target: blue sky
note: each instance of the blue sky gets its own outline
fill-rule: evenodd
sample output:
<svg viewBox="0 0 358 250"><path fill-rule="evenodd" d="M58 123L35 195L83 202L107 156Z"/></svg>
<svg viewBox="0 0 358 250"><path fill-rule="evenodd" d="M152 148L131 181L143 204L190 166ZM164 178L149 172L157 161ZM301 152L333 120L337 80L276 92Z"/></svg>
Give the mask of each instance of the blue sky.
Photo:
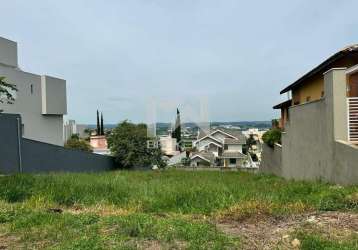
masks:
<svg viewBox="0 0 358 250"><path fill-rule="evenodd" d="M81 123L94 123L96 108L104 112L106 122L112 123L127 119L137 122L145 121L149 99L164 103L157 113L157 119L161 121L173 121L175 116L175 106L195 105L195 101L206 97L210 121L269 120L278 115L271 107L287 97L279 95L279 91L326 58L344 46L358 42L358 1L294 1L174 0L78 0L44 1L13 0L1 2L0 36L19 42L19 62L22 70L56 76L67 80L69 117Z"/></svg>

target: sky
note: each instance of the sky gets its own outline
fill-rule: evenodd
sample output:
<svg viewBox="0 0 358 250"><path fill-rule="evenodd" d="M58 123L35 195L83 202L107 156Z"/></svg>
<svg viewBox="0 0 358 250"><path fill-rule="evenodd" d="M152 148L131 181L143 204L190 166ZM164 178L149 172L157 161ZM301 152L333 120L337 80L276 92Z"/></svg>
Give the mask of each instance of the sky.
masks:
<svg viewBox="0 0 358 250"><path fill-rule="evenodd" d="M95 123L97 109L103 112L106 123L116 123L126 119L137 123L152 119L165 122L174 122L177 107L181 108L184 121L194 121L204 105L209 121L237 121L270 120L280 115L271 107L286 99L286 95L280 96L279 91L343 47L358 42L358 1L305 0L275 1L201 0L60 0L12 0L1 2L0 36L16 41L19 49L19 63L22 70L67 79L68 118L74 119L79 123Z"/></svg>

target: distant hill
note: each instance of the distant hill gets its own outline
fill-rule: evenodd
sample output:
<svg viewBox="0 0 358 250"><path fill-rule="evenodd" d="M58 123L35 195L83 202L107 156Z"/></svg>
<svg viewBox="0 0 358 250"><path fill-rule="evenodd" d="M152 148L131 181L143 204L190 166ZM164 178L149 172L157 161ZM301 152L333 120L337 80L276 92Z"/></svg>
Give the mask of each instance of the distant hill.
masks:
<svg viewBox="0 0 358 250"><path fill-rule="evenodd" d="M240 121L236 122L211 122L211 126L230 126L239 127L244 130L250 128L256 128L263 129L270 128L271 126L271 121ZM170 123L159 122L158 124L157 122L157 128L160 130L164 129L168 129L171 125ZM197 127L198 126L194 123L188 122L190 123L186 123L182 124L183 127L187 127L193 129ZM104 124L104 128L111 129L117 126L117 124ZM92 129L96 129L96 125L92 124L88 124L88 128Z"/></svg>

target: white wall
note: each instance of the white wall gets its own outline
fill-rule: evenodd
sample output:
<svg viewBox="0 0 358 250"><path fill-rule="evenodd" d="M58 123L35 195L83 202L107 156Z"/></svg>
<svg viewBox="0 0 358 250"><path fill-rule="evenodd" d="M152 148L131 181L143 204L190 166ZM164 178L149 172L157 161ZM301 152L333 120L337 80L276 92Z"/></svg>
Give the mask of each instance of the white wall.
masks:
<svg viewBox="0 0 358 250"><path fill-rule="evenodd" d="M178 153L180 153L176 151L176 147L177 141L176 143L176 138L172 138L171 136L161 136L160 139L160 144L162 152L167 155L173 155Z"/></svg>
<svg viewBox="0 0 358 250"><path fill-rule="evenodd" d="M234 144L236 145L228 145L228 149L225 151L233 151L242 153L242 145L238 145Z"/></svg>

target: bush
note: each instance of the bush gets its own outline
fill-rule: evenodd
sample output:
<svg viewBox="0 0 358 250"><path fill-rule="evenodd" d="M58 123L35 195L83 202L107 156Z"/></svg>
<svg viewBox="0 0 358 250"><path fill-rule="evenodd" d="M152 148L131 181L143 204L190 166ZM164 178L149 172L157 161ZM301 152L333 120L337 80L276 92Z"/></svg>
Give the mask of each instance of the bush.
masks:
<svg viewBox="0 0 358 250"><path fill-rule="evenodd" d="M281 130L277 128L272 128L274 129L271 129L264 134L262 138L263 140L268 146L273 147L275 143L281 144L281 135L282 131Z"/></svg>
<svg viewBox="0 0 358 250"><path fill-rule="evenodd" d="M147 148L147 141L151 138L148 138L147 133L147 128L145 124L134 124L127 121L124 121L117 126L108 137L108 144L117 164L121 167L127 169L136 167L141 168L149 168L156 164L160 168L164 168L166 165L162 158L162 153L160 148Z"/></svg>
<svg viewBox="0 0 358 250"><path fill-rule="evenodd" d="M67 148L71 149L75 149L88 152L92 152L92 149L90 145L87 141L80 139L77 134L73 135L72 135L70 139L66 142L64 147Z"/></svg>

